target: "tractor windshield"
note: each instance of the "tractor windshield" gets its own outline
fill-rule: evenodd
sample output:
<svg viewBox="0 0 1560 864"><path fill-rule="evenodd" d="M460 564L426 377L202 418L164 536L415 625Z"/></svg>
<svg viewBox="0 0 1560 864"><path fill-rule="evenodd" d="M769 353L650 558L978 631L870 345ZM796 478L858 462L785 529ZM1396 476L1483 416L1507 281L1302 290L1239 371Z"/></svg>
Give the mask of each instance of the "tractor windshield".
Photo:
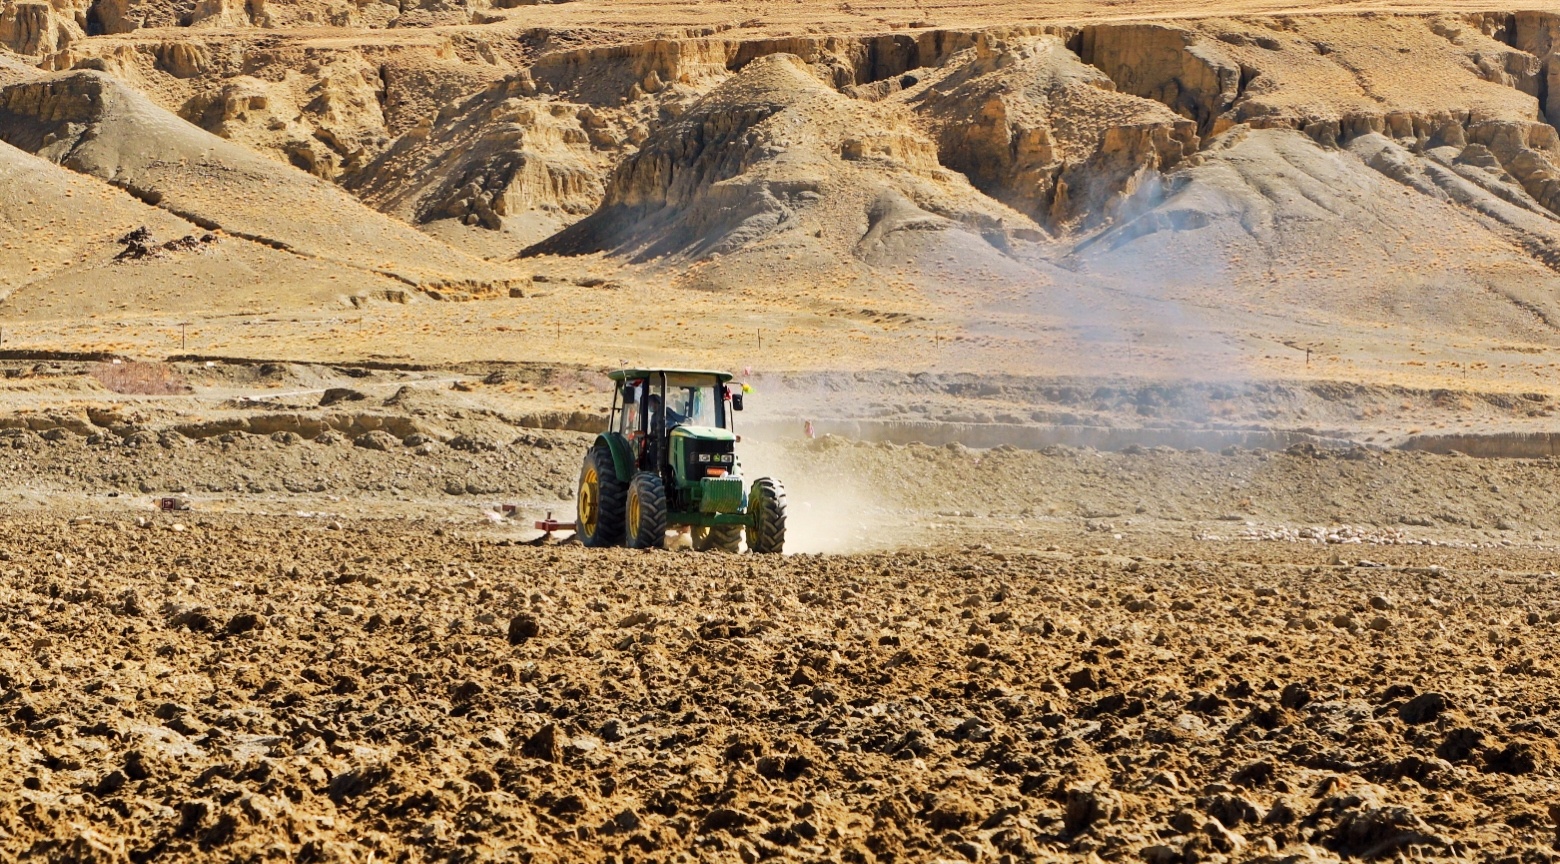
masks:
<svg viewBox="0 0 1560 864"><path fill-rule="evenodd" d="M666 401L668 427L681 425L704 427L725 428L726 409L723 390L714 376L668 375Z"/></svg>

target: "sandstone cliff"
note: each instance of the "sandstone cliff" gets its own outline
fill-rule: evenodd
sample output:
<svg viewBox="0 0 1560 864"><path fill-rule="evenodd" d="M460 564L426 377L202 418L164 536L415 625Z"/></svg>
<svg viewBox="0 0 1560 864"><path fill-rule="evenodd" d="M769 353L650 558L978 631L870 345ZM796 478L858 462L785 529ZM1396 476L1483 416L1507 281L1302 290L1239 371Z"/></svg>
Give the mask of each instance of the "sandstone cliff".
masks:
<svg viewBox="0 0 1560 864"><path fill-rule="evenodd" d="M848 265L852 259L886 265L949 253L949 247L997 258L1013 245L1038 241L1040 233L1029 219L979 194L962 176L939 165L935 144L918 130L903 106L850 99L823 84L802 59L781 53L755 60L649 139L614 172L601 207L588 218L529 250L527 254L611 252L640 261L773 253L778 251L823 265Z"/></svg>
<svg viewBox="0 0 1560 864"><path fill-rule="evenodd" d="M591 212L603 198L603 176L627 143L589 106L535 98L535 88L525 79L502 80L455 109L444 124L430 116L396 140L384 153L344 178L343 185L371 206L416 224L445 220L496 231L508 228L512 250L538 241Z"/></svg>
<svg viewBox="0 0 1560 864"><path fill-rule="evenodd" d="M1010 38L983 34L974 50L940 72L929 70L902 92L937 131L941 162L969 177L977 188L1051 226L1066 230L1106 221L1117 197L1131 194L1144 178L1171 170L1199 148L1196 125L1155 101L1116 92L1116 82L1069 51L1061 35Z"/></svg>

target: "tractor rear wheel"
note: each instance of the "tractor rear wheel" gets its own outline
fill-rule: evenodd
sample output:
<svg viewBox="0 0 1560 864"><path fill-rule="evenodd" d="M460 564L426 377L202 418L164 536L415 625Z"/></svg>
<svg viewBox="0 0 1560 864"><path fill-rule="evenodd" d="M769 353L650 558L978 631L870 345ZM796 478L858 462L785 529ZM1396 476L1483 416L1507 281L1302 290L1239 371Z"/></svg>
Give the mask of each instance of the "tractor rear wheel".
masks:
<svg viewBox="0 0 1560 864"><path fill-rule="evenodd" d="M739 525L731 526L693 527L691 533L692 546L697 551L719 551L735 554L740 551L743 527Z"/></svg>
<svg viewBox="0 0 1560 864"><path fill-rule="evenodd" d="M747 528L747 545L752 552L763 554L777 554L783 551L786 527L786 494L780 482L769 478L763 478L754 482L749 498L748 514L752 522Z"/></svg>
<svg viewBox="0 0 1560 864"><path fill-rule="evenodd" d="M662 479L653 472L640 472L629 483L624 524L627 547L635 549L664 548L668 516L667 500Z"/></svg>
<svg viewBox="0 0 1560 864"><path fill-rule="evenodd" d="M585 547L599 548L615 546L623 542L624 512L628 485L618 479L613 458L608 447L597 445L586 454L578 481L576 535Z"/></svg>

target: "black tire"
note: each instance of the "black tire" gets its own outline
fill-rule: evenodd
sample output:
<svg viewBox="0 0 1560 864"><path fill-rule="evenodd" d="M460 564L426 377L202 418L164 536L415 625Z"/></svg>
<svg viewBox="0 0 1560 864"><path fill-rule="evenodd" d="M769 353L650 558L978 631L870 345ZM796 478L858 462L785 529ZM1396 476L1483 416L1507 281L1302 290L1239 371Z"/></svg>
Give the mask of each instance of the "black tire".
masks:
<svg viewBox="0 0 1560 864"><path fill-rule="evenodd" d="M629 485L625 510L624 526L626 546L635 549L664 548L667 528L668 508L663 482L659 476L651 472L642 472L634 476Z"/></svg>
<svg viewBox="0 0 1560 864"><path fill-rule="evenodd" d="M786 495L781 482L768 478L763 478L754 482L749 496L748 513L753 523L746 528L748 546L751 552L762 554L778 554L783 552L786 527Z"/></svg>
<svg viewBox="0 0 1560 864"><path fill-rule="evenodd" d="M734 554L739 552L742 539L743 526L735 526L693 527L691 533L692 546L698 552L719 551Z"/></svg>
<svg viewBox="0 0 1560 864"><path fill-rule="evenodd" d="M584 546L594 548L618 546L623 542L624 514L627 495L627 484L618 479L610 449L598 444L586 454L580 475L577 496L576 536Z"/></svg>

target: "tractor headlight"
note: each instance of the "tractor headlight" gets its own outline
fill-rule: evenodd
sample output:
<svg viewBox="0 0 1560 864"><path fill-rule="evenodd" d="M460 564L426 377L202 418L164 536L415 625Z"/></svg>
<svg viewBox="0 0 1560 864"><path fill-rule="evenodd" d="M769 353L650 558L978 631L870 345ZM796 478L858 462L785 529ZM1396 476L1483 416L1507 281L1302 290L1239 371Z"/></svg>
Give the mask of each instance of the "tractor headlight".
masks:
<svg viewBox="0 0 1560 864"><path fill-rule="evenodd" d="M698 455L698 461L702 463L710 462L710 454L702 453Z"/></svg>

